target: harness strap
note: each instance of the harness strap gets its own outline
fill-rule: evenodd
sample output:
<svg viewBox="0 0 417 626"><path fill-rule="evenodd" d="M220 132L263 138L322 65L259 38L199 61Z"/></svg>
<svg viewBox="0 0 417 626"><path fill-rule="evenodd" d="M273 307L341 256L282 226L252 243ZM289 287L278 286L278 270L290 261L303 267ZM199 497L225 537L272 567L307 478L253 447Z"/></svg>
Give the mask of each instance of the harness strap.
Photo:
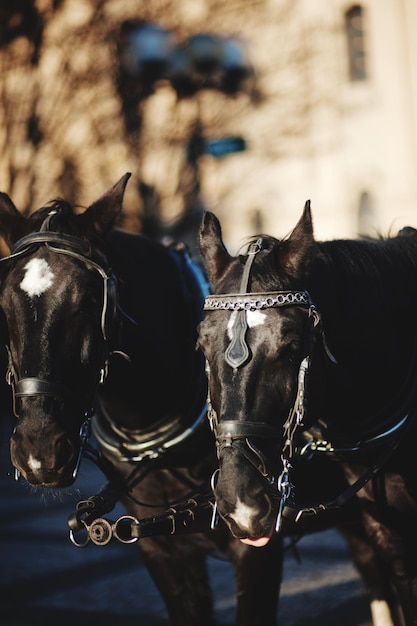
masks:
<svg viewBox="0 0 417 626"><path fill-rule="evenodd" d="M111 323L106 323L107 316L112 322L116 315L117 299L117 281L111 269L102 265L108 265L106 257L100 252L96 250L96 254L103 260L99 263L88 256L88 247L84 242L76 237L52 231L45 230L54 212L52 212L46 219L39 232L32 233L22 238L15 243L11 250L11 254L0 259L0 262L12 260L21 256L28 254L31 250L32 246L43 245L57 253L74 258L97 271L103 279L103 305L101 319L101 326L104 339L108 342L111 329Z"/></svg>
<svg viewBox="0 0 417 626"><path fill-rule="evenodd" d="M276 439L280 436L275 429L263 422L252 422L241 420L231 420L219 422L211 403L209 390L207 400L209 421L216 438L218 456L223 449L232 447L234 441L236 448L267 480L270 485L276 485L281 496L279 513L277 519L277 531L281 525L282 513L285 503L291 496L293 488L289 478L290 460L293 455L293 440L295 432L302 423L305 407L305 380L309 367L311 346L313 342L315 328L320 325L320 316L312 303L307 291L284 291L259 293L249 292L249 283L250 273L256 254L262 250L262 239L260 238L249 247L240 285L240 293L211 296L206 297L204 310L231 310L236 314L232 329L233 337L225 352L225 362L236 370L248 361L250 353L245 337L248 325L246 311L289 306L299 306L308 307L308 328L305 352L306 356L300 366L296 400L284 427L286 440L281 456L283 470L278 478L268 470L265 457L254 445L249 438L256 437ZM206 370L209 377L209 367L207 363Z"/></svg>
<svg viewBox="0 0 417 626"><path fill-rule="evenodd" d="M307 291L274 291L270 292L233 293L207 296L205 300L204 307L204 311L229 310L248 310L252 311L270 308L277 308L289 306L304 306L309 307L312 305L310 297Z"/></svg>
<svg viewBox="0 0 417 626"><path fill-rule="evenodd" d="M233 328L233 337L225 353L225 359L228 364L235 369L246 363L249 357L249 349L245 340L247 328L247 315L245 310L237 310ZM255 256L262 248L262 240L260 237L256 242L252 243L248 251L240 286L241 293L246 293L248 290L250 272Z"/></svg>
<svg viewBox="0 0 417 626"><path fill-rule="evenodd" d="M312 455L323 454L327 456L333 455L338 460L345 458L345 455L353 453L360 453L366 450L374 448L381 443L385 441L392 436L404 426L406 421L408 421L409 415L407 414L399 419L397 423L387 430L367 439L361 440L357 440L355 443L343 445L334 445L329 441L315 435L311 429L304 432L313 436L305 445L296 450L297 454L301 457L305 456L310 459Z"/></svg>
<svg viewBox="0 0 417 626"><path fill-rule="evenodd" d="M148 536L161 535L173 535L186 534L198 532L207 532L212 518L214 504L212 498L212 494L208 493L198 497L188 500L184 504L172 507L159 516L135 520L131 526L131 537L138 539Z"/></svg>
<svg viewBox="0 0 417 626"><path fill-rule="evenodd" d="M86 252L87 246L79 239L66 234L43 230L42 229L38 232L32 233L18 240L13 246L11 250L11 258L29 251L32 245L52 243L53 244L65 244L65 246L77 253L82 254Z"/></svg>
<svg viewBox="0 0 417 626"><path fill-rule="evenodd" d="M288 517L287 511L292 511L296 522L305 514L316 514L323 510L340 508L350 500L372 479L377 475L399 446L406 432L414 425L416 415L409 416L407 408L410 404L409 398L405 406L405 414L397 424L385 433L380 433L364 441L359 441L354 448L337 449L327 442L313 442L304 446L302 453L307 452L312 454L316 452L333 453L360 451L364 446L378 444L388 436L392 438L374 463L351 485L336 498L326 503L296 511L287 505L292 495L293 487L290 481L291 462L297 451L295 443L295 435L298 428L302 423L306 408L305 392L310 362L310 351L318 333L321 338L325 353L332 363L338 363L326 344L320 316L310 299L308 292L281 292L247 293L250 271L257 249L246 262L242 279L240 294L222 294L206 298L204 310L227 310L236 311L236 318L233 328L233 345L228 347L228 351L236 350L232 357L240 353L241 363L237 358L225 360L234 368L247 362L249 351L244 339L247 326L246 311L281 306L296 305L309 307L309 324L305 356L300 365L296 398L284 427L285 440L281 455L283 469L277 483L280 500L275 530L280 530L283 512L285 507L285 517ZM248 446L250 436L271 437L268 425L264 431L262 422L257 425L242 421L219 422L208 397L208 413L211 426L215 433L218 444L223 447L231 447L233 439L240 440L245 439ZM256 467L250 454L238 446L239 451ZM415 390L411 402L414 403ZM259 452L255 451L259 460Z"/></svg>
<svg viewBox="0 0 417 626"><path fill-rule="evenodd" d="M274 438L279 438L279 435L276 429L263 422L254 422L239 420L229 420L221 422L217 422L215 429L215 434L217 439L229 438L232 439L241 439L249 437Z"/></svg>
<svg viewBox="0 0 417 626"><path fill-rule="evenodd" d="M100 367L97 375L93 381L93 386L89 395L89 402L93 400L98 385L104 381L107 371L108 344L116 314L117 300L117 292L116 279L108 263L106 256L99 250L94 251L96 260L90 259L91 252L90 247L80 238L49 230L51 221L57 211L51 210L42 224L39 232L31 233L17 241L11 249L10 255L0 259L0 261L6 263L29 254L35 246L43 246L56 253L74 258L96 271L103 280L103 302L101 314L101 330L104 341L100 358ZM90 418L94 411L91 405L84 408L78 403L78 394L74 394L70 390L60 383L49 381L39 377L27 377L17 380L16 371L9 346L6 345L9 359L6 378L12 389L14 414L19 417L16 400L26 397L41 396L56 398L69 402L83 415L84 420L80 428L80 447L77 461L73 473L74 480L77 475L82 455L90 433Z"/></svg>
<svg viewBox="0 0 417 626"><path fill-rule="evenodd" d="M79 502L79 510L67 520L70 530L70 540L76 547L83 548L91 542L99 546L105 546L113 539L125 544L134 543L145 537L174 535L207 532L211 522L215 506L211 491L196 495L172 506L159 515L140 519L130 515L123 515L114 522L102 517L98 517L100 511L104 513L111 511L114 505L113 494L109 494L104 491L88 501ZM75 534L79 531L83 531L83 540Z"/></svg>
<svg viewBox="0 0 417 626"><path fill-rule="evenodd" d="M288 418L284 426L284 431L285 441L282 453L285 456L289 459L291 459L294 453L294 437L297 429L303 424L303 420L306 408L305 395L305 390L310 364L310 357L306 356L302 361L299 368L297 394L295 401Z"/></svg>
<svg viewBox="0 0 417 626"><path fill-rule="evenodd" d="M66 398L69 396L69 392L64 385L57 383L53 383L43 379L35 377L30 377L19 380L15 384L15 397L23 397L37 395L44 395L59 398Z"/></svg>
<svg viewBox="0 0 417 626"><path fill-rule="evenodd" d="M306 388L311 359L311 351L315 338L315 328L320 326L321 319L319 314L312 303L310 304L309 311L307 333L305 341L305 352L306 356L302 359L299 369L297 384L297 392L293 406L285 423L283 430L285 439L281 454L282 470L277 482L277 486L281 496L278 509L275 529L278 533L281 528L284 508L293 495L294 487L290 479L292 465L292 461L295 451L294 439L297 431L303 425L303 420L306 410Z"/></svg>
<svg viewBox="0 0 417 626"><path fill-rule="evenodd" d="M342 507L358 493L369 481L374 478L397 449L401 442L408 428L404 428L404 430L393 444L386 447L375 463L366 470L358 479L336 498L324 504L320 504L316 506L300 509L295 517L297 523L303 515L310 514L316 515L321 511L338 508ZM412 422L409 413L406 417L410 425Z"/></svg>
<svg viewBox="0 0 417 626"><path fill-rule="evenodd" d="M73 402L74 397L67 387L59 383L53 382L37 377L29 377L16 380L17 376L15 371L9 346L6 343L6 347L8 354L8 364L6 376L6 380L8 384L12 389L13 414L17 417L19 417L16 404L16 399L21 398L41 395ZM84 415L86 416L91 412L85 410Z"/></svg>
<svg viewBox="0 0 417 626"><path fill-rule="evenodd" d="M258 238L255 242L251 244L248 250L247 254L247 258L245 264L244 269L241 280L240 289L240 293L245 293L248 291L250 272L255 256L258 253L262 250L262 238Z"/></svg>

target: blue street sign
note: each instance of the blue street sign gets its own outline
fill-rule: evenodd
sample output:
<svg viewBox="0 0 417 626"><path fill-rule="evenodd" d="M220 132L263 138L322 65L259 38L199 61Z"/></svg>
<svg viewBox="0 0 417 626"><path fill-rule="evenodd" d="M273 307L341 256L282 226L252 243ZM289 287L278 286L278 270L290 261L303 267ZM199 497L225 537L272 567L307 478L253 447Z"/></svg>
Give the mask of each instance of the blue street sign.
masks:
<svg viewBox="0 0 417 626"><path fill-rule="evenodd" d="M216 158L222 158L230 154L245 151L247 148L246 141L241 137L235 137L231 136L217 139L210 139L212 140L205 139L204 141L203 154L208 154Z"/></svg>

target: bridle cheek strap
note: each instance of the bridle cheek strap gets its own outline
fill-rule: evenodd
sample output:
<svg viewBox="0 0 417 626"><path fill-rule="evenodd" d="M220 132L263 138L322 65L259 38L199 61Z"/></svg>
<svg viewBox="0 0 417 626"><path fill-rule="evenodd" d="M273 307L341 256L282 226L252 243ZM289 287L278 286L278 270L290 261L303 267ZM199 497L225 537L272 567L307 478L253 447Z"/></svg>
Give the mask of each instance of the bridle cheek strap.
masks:
<svg viewBox="0 0 417 626"><path fill-rule="evenodd" d="M19 414L17 406L17 400L25 397L42 396L47 396L63 402L70 398L69 392L62 384L55 383L36 377L27 377L15 382L12 378L10 378L13 397L13 411L15 416L19 418Z"/></svg>
<svg viewBox="0 0 417 626"><path fill-rule="evenodd" d="M9 365L8 369L7 380L12 389L13 414L18 418L17 400L24 397L43 396L47 396L64 402L69 400L71 403L71 395L68 389L63 385L35 377L27 377L15 382L13 365ZM73 479L76 479L79 469L84 449L91 432L91 418L94 411L91 407L89 410L85 410L83 415L84 419L79 430L80 445L75 465L73 471ZM20 473L16 468L15 473L15 479L19 481Z"/></svg>
<svg viewBox="0 0 417 626"><path fill-rule="evenodd" d="M216 413L212 407L209 393L207 401L209 422L216 438L218 457L225 448L235 447L263 476L270 485L275 485L280 495L280 501L276 523L276 531L281 529L283 508L292 494L293 487L290 481L291 460L293 455L293 441L297 428L301 426L305 410L305 384L310 362L310 355L316 327L320 326L320 316L306 291L249 292L250 271L255 257L262 249L262 239L257 239L249 248L241 280L239 293L211 295L206 298L204 310L229 310L236 313L232 328L233 337L225 352L225 362L235 370L246 363L251 355L246 341L246 332L248 327L247 312L270 308L293 306L308 307L307 345L300 365L296 398L284 427L285 441L281 454L282 471L277 479L267 468L264 456L254 445L250 438L257 437L267 439L273 439L278 437L276 430L265 423L236 420L218 421ZM209 367L207 363L206 370L209 377Z"/></svg>
<svg viewBox="0 0 417 626"><path fill-rule="evenodd" d="M49 224L55 212L51 211L45 220L39 232L29 234L15 243L9 256L1 258L0 262L6 262L24 256L30 252L33 246L43 245L55 253L74 258L95 271L100 275L103 281L103 301L100 320L101 330L103 341L103 347L97 379L93 381L93 387L90 394L91 406L81 407L74 403L74 394L63 385L37 377L28 377L18 380L12 358L10 348L6 345L9 360L6 377L7 382L12 387L13 401L13 411L16 417L20 417L16 401L26 397L48 397L71 404L84 418L79 430L80 448L73 474L74 480L77 475L81 460L82 453L90 434L90 423L94 410L92 405L98 384L103 383L107 373L108 361L109 343L116 314L117 304L117 282L114 274L108 265L107 259L100 253L103 263L95 261L87 255L87 249L83 242L76 237L55 232L49 231Z"/></svg>

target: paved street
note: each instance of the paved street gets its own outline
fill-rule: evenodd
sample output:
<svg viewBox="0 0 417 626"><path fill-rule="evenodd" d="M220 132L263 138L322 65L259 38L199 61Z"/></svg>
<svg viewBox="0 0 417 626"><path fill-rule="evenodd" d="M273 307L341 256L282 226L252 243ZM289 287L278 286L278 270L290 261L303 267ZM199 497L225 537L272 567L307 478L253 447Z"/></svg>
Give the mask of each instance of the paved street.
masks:
<svg viewBox="0 0 417 626"><path fill-rule="evenodd" d="M67 519L79 499L93 495L104 482L100 473L87 461L83 461L81 474L72 493L55 499L36 492L23 482L15 483L9 457L8 442L13 420L3 418L1 434L0 467L1 510L0 527L0 626L88 626L101 624L115 626L169 626L162 601L149 576L134 545L110 544L104 547L91 545L84 549L75 548L68 539ZM364 626L372 626L361 582L349 560L345 545L336 532L326 531L303 539L297 546L302 563L298 564L290 550L286 556L279 614L280 622L286 626ZM232 626L234 617L233 579L230 564L219 559L209 558L209 568L216 600L216 615L219 625ZM125 511L117 508L110 517L114 519Z"/></svg>

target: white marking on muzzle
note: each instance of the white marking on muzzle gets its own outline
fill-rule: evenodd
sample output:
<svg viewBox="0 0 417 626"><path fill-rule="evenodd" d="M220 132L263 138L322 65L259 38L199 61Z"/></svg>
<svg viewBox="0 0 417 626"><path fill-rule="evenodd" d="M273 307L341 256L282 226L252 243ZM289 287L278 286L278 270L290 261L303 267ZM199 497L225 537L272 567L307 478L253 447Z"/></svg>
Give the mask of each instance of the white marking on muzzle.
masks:
<svg viewBox="0 0 417 626"><path fill-rule="evenodd" d="M229 515L236 523L239 527L244 528L249 528L251 524L251 521L255 514L255 512L252 508L248 506L238 498L237 501L235 510Z"/></svg>
<svg viewBox="0 0 417 626"><path fill-rule="evenodd" d="M43 259L33 258L25 266L26 273L20 285L21 289L27 293L30 297L39 296L52 286L54 275L47 262Z"/></svg>
<svg viewBox="0 0 417 626"><path fill-rule="evenodd" d="M35 473L41 468L41 462L34 457L30 454L28 458L28 459L27 463L30 469Z"/></svg>

